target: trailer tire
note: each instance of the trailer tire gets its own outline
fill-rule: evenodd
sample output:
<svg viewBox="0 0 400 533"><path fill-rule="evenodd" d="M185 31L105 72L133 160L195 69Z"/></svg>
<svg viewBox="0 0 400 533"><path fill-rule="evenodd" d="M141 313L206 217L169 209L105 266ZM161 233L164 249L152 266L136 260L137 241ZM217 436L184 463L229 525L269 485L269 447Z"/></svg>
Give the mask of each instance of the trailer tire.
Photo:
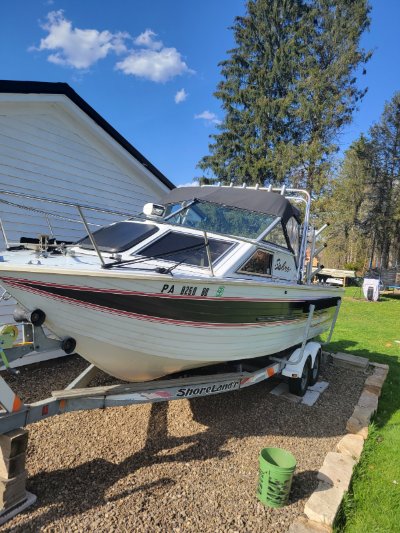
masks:
<svg viewBox="0 0 400 533"><path fill-rule="evenodd" d="M289 391L293 394L302 397L304 396L306 391L309 384L311 373L311 362L309 357L304 365L303 370L301 377L297 378L289 378Z"/></svg>
<svg viewBox="0 0 400 533"><path fill-rule="evenodd" d="M310 376L309 385L313 386L318 380L320 374L321 364L321 349L319 349L315 359L313 368L311 369Z"/></svg>

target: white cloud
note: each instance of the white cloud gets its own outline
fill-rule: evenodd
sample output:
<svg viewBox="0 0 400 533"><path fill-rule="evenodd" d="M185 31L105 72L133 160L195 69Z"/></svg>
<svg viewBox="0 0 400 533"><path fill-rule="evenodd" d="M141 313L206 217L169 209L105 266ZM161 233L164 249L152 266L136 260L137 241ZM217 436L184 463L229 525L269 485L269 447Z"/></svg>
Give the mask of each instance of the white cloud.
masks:
<svg viewBox="0 0 400 533"><path fill-rule="evenodd" d="M201 113L194 116L195 119L202 119L208 124L217 124L215 125L221 124L221 120L218 119L217 115L207 110L206 110Z"/></svg>
<svg viewBox="0 0 400 533"><path fill-rule="evenodd" d="M77 69L86 69L111 53L124 54L124 58L116 64L115 68L125 73L157 82L164 82L184 73L194 73L185 62L177 49L164 47L162 41L156 39L157 34L152 29L147 29L132 41L138 49L127 50L126 41L132 39L129 33L123 32L113 33L107 30L101 31L94 29L82 29L73 27L72 22L65 18L63 10L49 12L46 21L41 27L49 33L41 40L38 47L31 47L30 50L49 51L48 61L58 65L73 67ZM186 96L182 93L182 101Z"/></svg>
<svg viewBox="0 0 400 533"><path fill-rule="evenodd" d="M48 31L48 35L40 41L39 47L30 49L42 51L47 50L56 51L48 56L48 61L60 65L73 67L79 69L84 69L89 67L99 60L104 58L111 52L119 54L126 51L125 39L129 38L129 34L121 32L114 34L106 30L101 32L94 29L85 29L73 28L71 21L64 18L64 12L60 10L48 13L47 18L47 22L41 27Z"/></svg>
<svg viewBox="0 0 400 533"><path fill-rule="evenodd" d="M135 39L134 42L137 46L141 46L149 48L154 50L158 50L162 48L163 47L163 43L152 38L158 34L149 29L147 29Z"/></svg>
<svg viewBox="0 0 400 533"><path fill-rule="evenodd" d="M178 104L186 100L188 96L188 92L187 94L184 88L180 89L175 95L174 99L176 104Z"/></svg>
<svg viewBox="0 0 400 533"><path fill-rule="evenodd" d="M116 64L116 68L127 74L129 74L156 82L165 82L180 74L193 72L182 59L181 54L174 48L168 48L164 47L159 50L144 49L131 51L130 55Z"/></svg>
<svg viewBox="0 0 400 533"><path fill-rule="evenodd" d="M189 187L200 186L200 185L197 179L194 179L193 181L180 184L177 184L178 189L179 188L184 187Z"/></svg>

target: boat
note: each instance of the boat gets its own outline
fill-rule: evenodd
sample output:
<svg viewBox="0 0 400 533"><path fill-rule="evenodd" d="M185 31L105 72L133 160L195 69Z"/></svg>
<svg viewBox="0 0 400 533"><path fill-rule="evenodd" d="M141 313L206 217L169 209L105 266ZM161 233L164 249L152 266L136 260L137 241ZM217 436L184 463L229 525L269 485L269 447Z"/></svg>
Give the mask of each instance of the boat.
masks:
<svg viewBox="0 0 400 533"><path fill-rule="evenodd" d="M42 324L60 339L73 339L75 351L92 364L111 375L126 381L139 382L211 365L248 361L278 353L301 344L306 331L307 341L330 329L337 316L343 289L313 282L317 271L312 272L312 257L318 253L316 242L320 232L310 225L311 196L304 190L280 188L217 186L176 187L156 204L146 204L141 215L127 217L93 232L84 215L89 206L73 205L79 212L87 235L74 244L59 243L57 239L42 235L37 239L22 239L0 255L0 283L35 324ZM0 191L0 203L8 195L25 196L8 191ZM30 196L29 200L47 201L64 205L72 204Z"/></svg>

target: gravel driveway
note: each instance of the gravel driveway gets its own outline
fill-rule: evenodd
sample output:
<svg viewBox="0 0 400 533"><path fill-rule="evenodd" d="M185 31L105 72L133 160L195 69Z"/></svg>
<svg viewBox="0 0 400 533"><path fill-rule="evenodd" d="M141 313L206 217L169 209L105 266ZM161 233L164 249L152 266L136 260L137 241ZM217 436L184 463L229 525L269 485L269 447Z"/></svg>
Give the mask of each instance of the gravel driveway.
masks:
<svg viewBox="0 0 400 533"><path fill-rule="evenodd" d="M325 456L345 433L345 425L361 392L365 378L361 372L325 365L321 376L331 384L313 407L293 403L268 393L277 383L272 380L238 391L197 399L69 413L31 425L27 463L28 475L27 489L39 497L36 504L4 526L2 531L35 532L39 531L126 532L138 531L265 532L286 532L290 524L302 512L306 500L317 484L316 473ZM281 446L295 455L298 464L293 483L290 504L282 509L267 509L255 497L258 473L258 454L266 446ZM76 355L64 359L24 368L18 378L5 376L6 380L20 393L25 401L34 401L48 396L50 391L63 388L88 364ZM101 375L95 384L111 383L112 379Z"/></svg>

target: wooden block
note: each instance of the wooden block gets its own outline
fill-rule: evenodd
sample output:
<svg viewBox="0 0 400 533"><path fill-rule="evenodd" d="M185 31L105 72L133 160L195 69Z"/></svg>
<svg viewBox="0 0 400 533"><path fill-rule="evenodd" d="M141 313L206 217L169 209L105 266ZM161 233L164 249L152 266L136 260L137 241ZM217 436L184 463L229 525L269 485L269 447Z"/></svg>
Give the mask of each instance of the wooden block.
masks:
<svg viewBox="0 0 400 533"><path fill-rule="evenodd" d="M6 479L0 478L0 509L5 510L23 501L26 497L26 481L27 475L25 470L24 472L10 479Z"/></svg>
<svg viewBox="0 0 400 533"><path fill-rule="evenodd" d="M18 475L25 471L26 451L20 454L13 457L9 458L0 457L0 477L6 479L13 478Z"/></svg>
<svg viewBox="0 0 400 533"><path fill-rule="evenodd" d="M26 452L27 447L28 443L28 431L22 428L18 428L7 433L0 435L0 454L3 458L8 459Z"/></svg>

